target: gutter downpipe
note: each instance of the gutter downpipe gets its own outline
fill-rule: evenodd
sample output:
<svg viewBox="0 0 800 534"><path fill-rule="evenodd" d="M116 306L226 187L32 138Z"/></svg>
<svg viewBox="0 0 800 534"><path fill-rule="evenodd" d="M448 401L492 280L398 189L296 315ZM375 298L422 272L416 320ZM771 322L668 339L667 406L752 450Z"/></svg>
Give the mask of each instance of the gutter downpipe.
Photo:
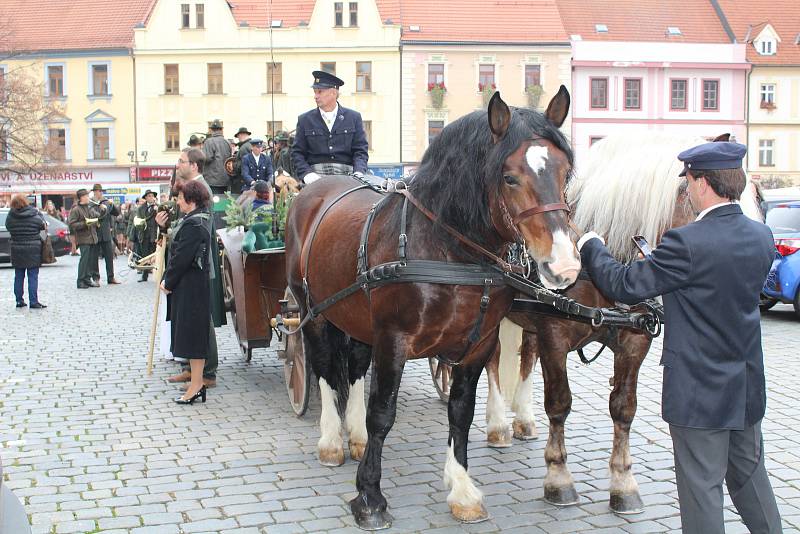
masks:
<svg viewBox="0 0 800 534"><path fill-rule="evenodd" d="M401 33L398 46L399 54L399 78L400 82L399 87L399 115L401 128L399 138L399 156L398 160L402 168L403 165L403 123L403 68L403 55L402 32L402 25L401 28Z"/></svg>
<svg viewBox="0 0 800 534"><path fill-rule="evenodd" d="M134 155L135 173L134 180L137 184L139 181L139 161L138 138L138 125L137 102L137 86L136 63L135 55L132 47L130 50L133 68L133 94L134 98L133 102L134 122Z"/></svg>

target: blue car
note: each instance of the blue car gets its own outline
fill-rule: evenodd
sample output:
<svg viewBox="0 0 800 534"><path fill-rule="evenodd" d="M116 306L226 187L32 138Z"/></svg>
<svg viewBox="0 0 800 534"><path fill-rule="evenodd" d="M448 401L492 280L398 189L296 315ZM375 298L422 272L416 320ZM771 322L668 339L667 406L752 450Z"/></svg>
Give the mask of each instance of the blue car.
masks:
<svg viewBox="0 0 800 534"><path fill-rule="evenodd" d="M761 303L761 310L767 310L779 302L793 304L796 315L800 318L800 200L779 204L771 209L766 215L766 224L771 228L775 240L776 252L776 257L769 275L764 287Z"/></svg>

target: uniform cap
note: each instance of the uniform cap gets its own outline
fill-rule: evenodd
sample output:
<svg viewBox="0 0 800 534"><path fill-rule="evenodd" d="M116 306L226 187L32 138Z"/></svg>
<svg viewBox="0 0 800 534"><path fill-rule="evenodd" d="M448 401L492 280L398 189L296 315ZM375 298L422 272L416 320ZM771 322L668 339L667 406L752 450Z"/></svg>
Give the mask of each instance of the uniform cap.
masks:
<svg viewBox="0 0 800 534"><path fill-rule="evenodd" d="M679 176L685 176L688 171L735 169L742 167L742 160L747 151L746 146L735 142L708 142L683 151L678 155L678 159L684 163L684 168Z"/></svg>
<svg viewBox="0 0 800 534"><path fill-rule="evenodd" d="M312 74L314 78L314 82L311 87L315 89L338 88L344 85L344 82L339 78L334 75L324 71L313 71Z"/></svg>

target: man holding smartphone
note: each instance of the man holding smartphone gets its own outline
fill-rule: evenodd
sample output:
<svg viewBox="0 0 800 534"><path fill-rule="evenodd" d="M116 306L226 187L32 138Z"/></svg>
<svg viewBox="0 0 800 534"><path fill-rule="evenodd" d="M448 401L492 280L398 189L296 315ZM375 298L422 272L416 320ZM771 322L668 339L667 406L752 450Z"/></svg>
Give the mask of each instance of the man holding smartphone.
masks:
<svg viewBox="0 0 800 534"><path fill-rule="evenodd" d="M737 202L747 182L740 164L747 150L744 145L728 142L711 142L683 151L677 158L683 162L690 202L698 216L694 223L667 231L651 254L627 266L614 260L597 234L588 231L578 242L582 263L599 289L608 297L630 305L658 295L663 296L666 328L661 363L663 367L662 416L669 424L673 447L683 533L724 533L722 482L724 478L733 502L747 528L754 533L781 533L781 520L764 464L761 422L765 412L766 394L760 324L759 295L774 258L774 242L769 228L744 216Z"/></svg>

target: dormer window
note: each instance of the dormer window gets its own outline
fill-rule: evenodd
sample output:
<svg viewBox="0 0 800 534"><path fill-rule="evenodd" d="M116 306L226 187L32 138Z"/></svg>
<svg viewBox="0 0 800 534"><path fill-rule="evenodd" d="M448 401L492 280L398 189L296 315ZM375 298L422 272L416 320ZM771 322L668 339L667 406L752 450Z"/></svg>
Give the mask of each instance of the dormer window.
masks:
<svg viewBox="0 0 800 534"><path fill-rule="evenodd" d="M760 41L758 46L758 50L759 54L764 55L774 55L776 52L776 45L775 41L771 39Z"/></svg>
<svg viewBox="0 0 800 534"><path fill-rule="evenodd" d="M608 28L606 24L595 24L595 29L597 33L608 33Z"/></svg>

